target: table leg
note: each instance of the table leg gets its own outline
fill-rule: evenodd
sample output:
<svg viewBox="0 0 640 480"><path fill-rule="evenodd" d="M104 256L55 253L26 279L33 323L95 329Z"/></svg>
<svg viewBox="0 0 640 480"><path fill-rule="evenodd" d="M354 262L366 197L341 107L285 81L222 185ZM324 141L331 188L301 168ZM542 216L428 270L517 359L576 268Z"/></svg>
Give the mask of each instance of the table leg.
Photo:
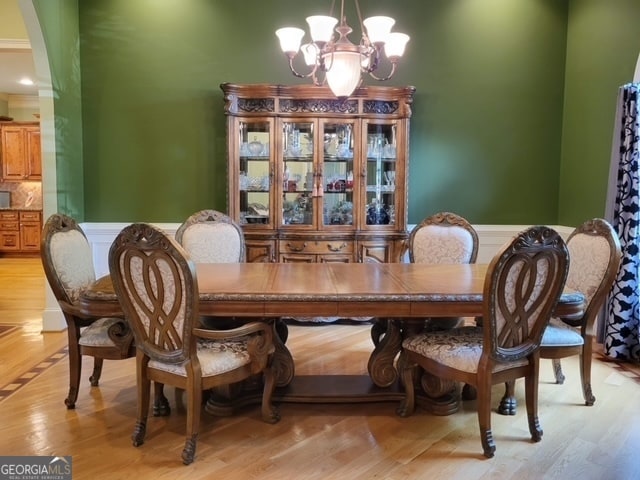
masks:
<svg viewBox="0 0 640 480"><path fill-rule="evenodd" d="M375 325L380 322L386 321L387 325L384 334L378 338L378 342L373 351L369 359L368 366L368 371L371 378L375 385L379 387L388 387L398 380L398 373L394 364L395 359L401 350L402 336L398 321L393 319L376 319L376 323L372 329L372 339L375 334L373 328L381 329Z"/></svg>
<svg viewBox="0 0 640 480"><path fill-rule="evenodd" d="M285 344L288 337L288 328L285 322L281 319L276 319L274 323L274 328L275 332L274 339L275 352L273 357L272 364L276 380L276 387L283 387L289 385L293 378L295 373L295 368L293 358Z"/></svg>

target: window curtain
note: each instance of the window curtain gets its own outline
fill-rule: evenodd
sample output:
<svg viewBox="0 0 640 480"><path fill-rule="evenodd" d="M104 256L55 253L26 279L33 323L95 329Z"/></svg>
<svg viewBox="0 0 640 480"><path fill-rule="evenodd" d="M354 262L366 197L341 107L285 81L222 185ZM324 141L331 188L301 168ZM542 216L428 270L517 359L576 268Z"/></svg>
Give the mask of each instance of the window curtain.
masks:
<svg viewBox="0 0 640 480"><path fill-rule="evenodd" d="M621 266L605 307L603 327L604 353L608 356L621 360L640 360L639 325L640 321L639 306L639 278L640 258L639 254L640 234L640 216L638 192L640 176L638 170L640 155L640 83L630 83L619 88L615 122L607 198L606 217L618 234L622 249L622 259Z"/></svg>

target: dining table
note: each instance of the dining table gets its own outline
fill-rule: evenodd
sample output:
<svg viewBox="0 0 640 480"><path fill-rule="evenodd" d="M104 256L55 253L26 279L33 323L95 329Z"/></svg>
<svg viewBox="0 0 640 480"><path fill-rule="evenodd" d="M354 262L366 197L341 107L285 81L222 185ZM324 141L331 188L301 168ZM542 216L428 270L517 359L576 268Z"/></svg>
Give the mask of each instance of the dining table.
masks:
<svg viewBox="0 0 640 480"><path fill-rule="evenodd" d="M254 320L270 322L275 330L274 341L276 349L272 363L276 376L277 387L274 400L307 403L369 402L401 400L403 394L398 368L403 338L419 329L427 317L481 317L483 313L483 287L488 264L350 263L204 263L195 265L199 298L199 313L204 316L232 318L239 323ZM327 375L296 375L293 356L287 347L288 328L284 318L315 317L371 317L372 350L368 360L368 373L361 375L343 375L337 372ZM98 279L80 294L80 308L84 314L95 316L124 316L108 274ZM435 414L446 415L457 411L459 402L453 393L444 394L439 387L436 394L424 393L420 400L421 405ZM255 388L232 398L213 400L205 408L211 413L227 414L229 410L261 399ZM579 292L565 290L557 303L554 314L566 318L582 315L584 298ZM332 346L319 341L317 348L320 356Z"/></svg>

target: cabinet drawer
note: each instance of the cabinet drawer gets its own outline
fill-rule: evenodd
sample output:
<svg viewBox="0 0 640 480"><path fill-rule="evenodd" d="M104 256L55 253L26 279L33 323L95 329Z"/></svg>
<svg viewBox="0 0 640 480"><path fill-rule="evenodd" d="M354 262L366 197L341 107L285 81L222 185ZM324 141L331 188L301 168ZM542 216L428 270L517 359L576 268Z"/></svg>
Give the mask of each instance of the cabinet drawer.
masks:
<svg viewBox="0 0 640 480"><path fill-rule="evenodd" d="M288 253L301 254L315 254L319 255L334 254L352 254L354 250L354 246L352 241L345 240L334 241L336 240L281 240L279 243L279 250L280 254Z"/></svg>
<svg viewBox="0 0 640 480"><path fill-rule="evenodd" d="M17 231L9 233L4 232L0 232L0 251L18 251L20 247L19 240L19 235Z"/></svg>
<svg viewBox="0 0 640 480"><path fill-rule="evenodd" d="M36 211L31 212L29 211L21 211L19 215L20 217L20 221L23 222L25 221L30 222L39 222L40 220L40 212Z"/></svg>
<svg viewBox="0 0 640 480"><path fill-rule="evenodd" d="M19 212L15 211L0 211L0 222L15 221L17 222L19 219Z"/></svg>
<svg viewBox="0 0 640 480"><path fill-rule="evenodd" d="M17 221L4 220L0 220L0 230L3 231L17 231L19 228L19 222Z"/></svg>

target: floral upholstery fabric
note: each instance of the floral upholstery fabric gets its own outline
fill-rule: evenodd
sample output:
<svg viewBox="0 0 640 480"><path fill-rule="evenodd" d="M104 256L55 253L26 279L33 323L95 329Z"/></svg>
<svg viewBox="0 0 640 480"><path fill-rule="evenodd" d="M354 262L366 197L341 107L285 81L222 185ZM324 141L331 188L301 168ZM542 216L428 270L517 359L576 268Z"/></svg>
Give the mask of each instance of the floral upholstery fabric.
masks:
<svg viewBox="0 0 640 480"><path fill-rule="evenodd" d="M584 344L584 340L578 330L568 325L556 318L552 318L549 323L544 332L541 344L543 346L576 346Z"/></svg>
<svg viewBox="0 0 640 480"><path fill-rule="evenodd" d="M218 375L250 363L250 358L248 353L246 341L217 341L203 340L198 342L197 351L198 359L200 363L203 376L209 376ZM182 376L186 376L186 370L183 364L169 364L150 359L149 367L165 371Z"/></svg>
<svg viewBox="0 0 640 480"><path fill-rule="evenodd" d="M93 265L93 259L90 245L84 236L79 231L73 230L57 233L51 237L50 247L51 255L54 268L71 302L76 303L82 290L95 280L95 273Z"/></svg>
<svg viewBox="0 0 640 480"><path fill-rule="evenodd" d="M461 327L450 330L433 332L428 334L421 334L410 337L403 341L403 349L414 352L426 358L432 359L443 365L471 373L477 373L478 365L483 349L483 334L482 327ZM523 359L507 364L496 363L493 371L497 372L518 365L527 365L527 359Z"/></svg>
<svg viewBox="0 0 640 480"><path fill-rule="evenodd" d="M98 347L116 347L115 343L110 338L108 334L108 329L113 325L123 320L115 318L100 318L89 326L82 329L78 345Z"/></svg>
<svg viewBox="0 0 640 480"><path fill-rule="evenodd" d="M507 323L504 313L517 312L519 309L530 310L532 305L539 299L541 295L549 274L549 268L548 263L544 260L538 260L537 274L536 278L531 280L534 282L533 290L529 295L527 301L524 306L518 304L518 299L526 298L525 293L519 293L517 287L522 268L524 263L520 262L512 266L508 274L504 287L500 293L504 295L504 300L501 304L503 308L496 308L496 334L499 338L504 328L511 328L513 332L505 338L509 338L509 345L502 342L499 346L505 348L513 347L524 341L523 335L531 331L534 323L538 317L538 311L544 307L543 302L539 304L537 310L531 311L528 320L528 328L515 331ZM525 291L528 287L528 282L523 282L520 287Z"/></svg>
<svg viewBox="0 0 640 480"><path fill-rule="evenodd" d="M196 263L236 263L240 261L241 244L242 240L234 226L228 223L220 222L218 223L202 223L191 225L184 233L182 239L182 245L189 254L190 258Z"/></svg>
<svg viewBox="0 0 640 480"><path fill-rule="evenodd" d="M466 229L456 226L427 225L415 233L413 240L412 250L415 263L441 264L450 263L469 263L473 249L473 238Z"/></svg>
<svg viewBox="0 0 640 480"><path fill-rule="evenodd" d="M156 266L161 271L160 284L157 277L152 275L149 278L154 298L150 298L145 287L143 272L146 271L141 257L131 258L130 264L133 283L134 293L127 292L130 298L138 298L139 300L132 303L138 318L142 325L149 340L162 349L175 350L182 348L182 336L186 312L185 295L176 296L176 289L175 278L169 264L164 260L156 260ZM166 318L176 307L175 302L178 297L181 303L177 306L178 310L173 323L174 330L164 332L159 328L151 328L150 315L155 316L161 313ZM162 305L156 305L157 299L162 299ZM184 282L183 278L179 276L179 281ZM155 312L159 307L162 312ZM152 330L155 337L150 337ZM183 284L180 290L186 289ZM129 287L125 283L125 289ZM160 338L161 333L165 335ZM172 336L177 334L177 338Z"/></svg>
<svg viewBox="0 0 640 480"><path fill-rule="evenodd" d="M578 291L584 295L587 306L593 297L603 278L607 269L610 255L610 247L608 242L604 237L581 234L577 234L568 241L568 247L570 255L570 263L568 275L566 283L567 287Z"/></svg>

